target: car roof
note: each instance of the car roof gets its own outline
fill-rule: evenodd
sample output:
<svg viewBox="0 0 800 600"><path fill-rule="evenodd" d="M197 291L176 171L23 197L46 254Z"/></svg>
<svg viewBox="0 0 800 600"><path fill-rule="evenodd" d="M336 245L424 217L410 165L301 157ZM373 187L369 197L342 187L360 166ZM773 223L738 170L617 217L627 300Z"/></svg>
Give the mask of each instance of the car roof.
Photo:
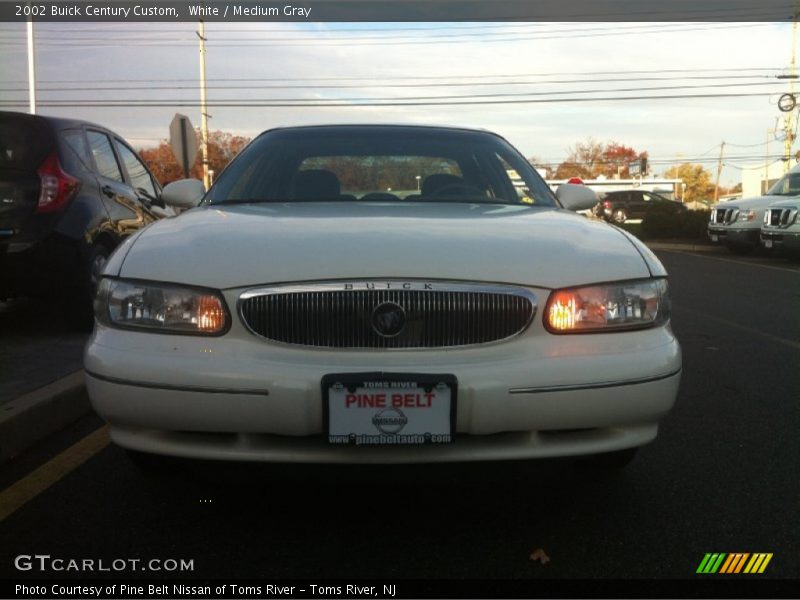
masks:
<svg viewBox="0 0 800 600"><path fill-rule="evenodd" d="M342 124L316 124L279 126L263 131L259 136L272 132L279 131L295 131L321 129L332 130L339 129L344 131L351 130L373 130L390 129L407 130L411 131L416 130L439 131L443 132L447 131L467 133L486 135L487 134L503 139L500 135L486 129L466 127L465 126L395 123L346 123Z"/></svg>
<svg viewBox="0 0 800 600"><path fill-rule="evenodd" d="M107 127L93 122L77 119L51 116L39 114L34 114L12 111L0 111L0 115L7 116L12 116L19 119L38 120L44 121L50 124L53 128L58 130L86 126L103 130L113 133L120 137Z"/></svg>

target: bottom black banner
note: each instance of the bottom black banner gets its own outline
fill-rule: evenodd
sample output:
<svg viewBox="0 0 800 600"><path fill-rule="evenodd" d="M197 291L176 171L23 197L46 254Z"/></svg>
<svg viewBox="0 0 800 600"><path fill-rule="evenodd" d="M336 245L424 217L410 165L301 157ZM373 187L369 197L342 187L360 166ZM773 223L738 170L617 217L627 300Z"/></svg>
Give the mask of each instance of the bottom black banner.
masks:
<svg viewBox="0 0 800 600"><path fill-rule="evenodd" d="M333 598L348 599L385 598L389 599L418 598L715 598L797 598L800 580L723 578L711 579L700 577L695 579L673 580L615 580L611 579L581 580L531 579L525 580L434 580L358 581L346 580L316 581L210 580L204 581L156 580L137 581L131 580L5 580L0 590L0 598L109 599L251 599L266 598L311 599Z"/></svg>

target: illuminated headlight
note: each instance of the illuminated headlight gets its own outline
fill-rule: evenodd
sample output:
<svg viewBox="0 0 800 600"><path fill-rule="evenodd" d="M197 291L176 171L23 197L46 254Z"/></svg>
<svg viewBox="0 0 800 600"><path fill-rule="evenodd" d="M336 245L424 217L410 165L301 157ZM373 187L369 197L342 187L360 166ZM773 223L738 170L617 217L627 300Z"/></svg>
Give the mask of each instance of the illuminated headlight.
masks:
<svg viewBox="0 0 800 600"><path fill-rule="evenodd" d="M218 292L199 288L189 288L167 284L109 279L103 279L98 289L94 306L97 319L108 326L168 333L208 335L221 335L227 331L229 324L228 312L224 301Z"/></svg>
<svg viewBox="0 0 800 600"><path fill-rule="evenodd" d="M650 327L666 323L669 318L670 304L666 279L648 279L557 290L553 291L549 298L545 312L545 326L552 333L577 333L634 329Z"/></svg>
<svg viewBox="0 0 800 600"><path fill-rule="evenodd" d="M739 213L739 220L744 221L751 221L755 220L757 215L756 211L751 209L752 210L741 210Z"/></svg>

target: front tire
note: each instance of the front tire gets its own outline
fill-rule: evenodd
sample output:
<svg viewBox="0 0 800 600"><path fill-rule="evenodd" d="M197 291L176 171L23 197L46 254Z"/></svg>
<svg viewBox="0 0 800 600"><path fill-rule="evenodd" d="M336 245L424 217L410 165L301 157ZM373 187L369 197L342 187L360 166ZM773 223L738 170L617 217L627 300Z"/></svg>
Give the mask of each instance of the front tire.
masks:
<svg viewBox="0 0 800 600"><path fill-rule="evenodd" d="M627 219L627 214L625 210L620 208L621 209L615 209L612 214L612 219L615 223L620 224L624 223Z"/></svg>

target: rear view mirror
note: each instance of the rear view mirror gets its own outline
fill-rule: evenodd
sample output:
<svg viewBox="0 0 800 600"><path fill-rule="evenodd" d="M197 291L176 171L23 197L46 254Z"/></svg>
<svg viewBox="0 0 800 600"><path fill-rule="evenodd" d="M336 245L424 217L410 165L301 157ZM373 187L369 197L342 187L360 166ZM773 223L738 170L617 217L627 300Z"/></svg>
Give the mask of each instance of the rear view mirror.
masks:
<svg viewBox="0 0 800 600"><path fill-rule="evenodd" d="M598 203L598 198L595 192L584 185L566 183L559 186L556 191L556 197L564 208L575 211L586 210L591 208Z"/></svg>
<svg viewBox="0 0 800 600"><path fill-rule="evenodd" d="M165 204L173 207L186 209L196 207L206 192L203 183L196 179L183 179L171 183L165 186L162 192L161 197Z"/></svg>

